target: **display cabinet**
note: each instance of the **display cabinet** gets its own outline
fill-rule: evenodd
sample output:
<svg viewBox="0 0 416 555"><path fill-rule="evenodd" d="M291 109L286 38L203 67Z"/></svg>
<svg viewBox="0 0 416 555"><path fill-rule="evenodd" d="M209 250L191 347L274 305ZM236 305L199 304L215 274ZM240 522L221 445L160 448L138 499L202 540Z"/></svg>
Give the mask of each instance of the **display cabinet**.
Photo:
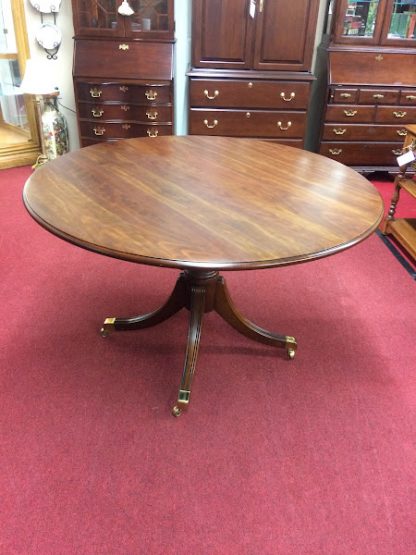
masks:
<svg viewBox="0 0 416 555"><path fill-rule="evenodd" d="M327 52L328 73L327 78L327 96L321 133L320 153L345 163L364 173L380 170L395 171L397 167L396 158L400 155L406 131L406 125L416 120L416 1L386 0L365 0L359 1L341 0L337 5L333 20L331 40Z"/></svg>
<svg viewBox="0 0 416 555"><path fill-rule="evenodd" d="M311 66L319 0L298 0L290 5L284 0L235 0L231 1L211 0L192 0L192 70L188 73L190 83L189 133L194 134L257 137L282 142L300 147L304 146L306 118L312 80Z"/></svg>
<svg viewBox="0 0 416 555"><path fill-rule="evenodd" d="M174 31L173 0L129 0L127 13L122 0L72 0L75 37L74 63L73 72L80 138L82 146L104 141L141 136L155 137L173 133L173 37Z"/></svg>

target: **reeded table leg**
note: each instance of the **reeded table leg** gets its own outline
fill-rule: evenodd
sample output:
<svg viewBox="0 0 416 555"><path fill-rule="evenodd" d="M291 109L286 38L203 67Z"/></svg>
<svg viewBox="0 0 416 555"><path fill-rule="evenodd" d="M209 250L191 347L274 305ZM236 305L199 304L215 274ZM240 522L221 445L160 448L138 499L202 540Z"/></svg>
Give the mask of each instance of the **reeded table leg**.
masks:
<svg viewBox="0 0 416 555"><path fill-rule="evenodd" d="M218 276L214 309L226 322L239 332L249 338L262 343L286 349L289 357L293 359L297 348L297 344L295 338L291 336L280 335L272 333L256 325L243 316L235 306L231 299L226 285L225 280L222 276Z"/></svg>
<svg viewBox="0 0 416 555"><path fill-rule="evenodd" d="M195 370L201 335L202 321L205 310L206 287L199 285L191 285L190 314L188 336L184 367L178 397L177 404L173 407L172 412L174 416L179 416L183 410L188 407L190 399L192 381Z"/></svg>
<svg viewBox="0 0 416 555"><path fill-rule="evenodd" d="M156 310L150 313L129 318L112 317L106 318L100 331L102 336L105 337L113 331L134 330L150 327L163 322L175 314L187 304L187 297L186 292L187 288L185 274L181 273L171 294L166 303Z"/></svg>
<svg viewBox="0 0 416 555"><path fill-rule="evenodd" d="M209 270L192 270L181 273L171 294L166 303L153 312L144 315L127 318L120 318L114 317L105 319L101 332L104 337L113 331L132 330L146 328L160 323L172 316L182 308L187 308L190 312L188 335L184 366L177 401L172 410L173 415L178 416L188 407L190 399L192 381L196 367L196 363L200 341L203 315L207 312L215 311L230 325L244 336L262 343L280 348L285 348L290 358L294 358L297 346L296 341L294 337L271 333L248 320L236 308L231 299L223 277L219 276L218 272Z"/></svg>

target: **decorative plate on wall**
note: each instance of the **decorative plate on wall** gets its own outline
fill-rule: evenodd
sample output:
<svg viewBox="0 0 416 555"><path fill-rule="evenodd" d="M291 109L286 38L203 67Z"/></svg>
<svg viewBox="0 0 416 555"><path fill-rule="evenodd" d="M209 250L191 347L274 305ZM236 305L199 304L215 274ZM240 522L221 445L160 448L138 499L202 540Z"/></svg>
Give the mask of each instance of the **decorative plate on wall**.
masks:
<svg viewBox="0 0 416 555"><path fill-rule="evenodd" d="M59 12L61 0L29 0L32 7L38 11L42 13L55 13Z"/></svg>
<svg viewBox="0 0 416 555"><path fill-rule="evenodd" d="M61 43L62 38L62 34L60 30L57 26L53 24L46 23L42 24L36 34L36 39L40 46L42 46L46 51L57 49Z"/></svg>

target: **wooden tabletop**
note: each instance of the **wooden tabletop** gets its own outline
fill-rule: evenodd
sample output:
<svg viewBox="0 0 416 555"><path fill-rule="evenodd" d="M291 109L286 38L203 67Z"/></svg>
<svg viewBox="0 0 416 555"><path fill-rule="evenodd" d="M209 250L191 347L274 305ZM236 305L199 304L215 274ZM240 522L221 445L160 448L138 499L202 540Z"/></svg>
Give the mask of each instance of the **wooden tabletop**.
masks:
<svg viewBox="0 0 416 555"><path fill-rule="evenodd" d="M355 244L367 237L376 229L383 215L382 200L375 188L363 177L351 169L331 159L306 151L260 140L191 136L171 136L154 139L140 138L96 145L71 152L37 169L28 180L24 189L24 202L29 212L41 225L62 238L87 249L114 257L146 264L183 268L236 269L263 268L304 261L332 254Z"/></svg>

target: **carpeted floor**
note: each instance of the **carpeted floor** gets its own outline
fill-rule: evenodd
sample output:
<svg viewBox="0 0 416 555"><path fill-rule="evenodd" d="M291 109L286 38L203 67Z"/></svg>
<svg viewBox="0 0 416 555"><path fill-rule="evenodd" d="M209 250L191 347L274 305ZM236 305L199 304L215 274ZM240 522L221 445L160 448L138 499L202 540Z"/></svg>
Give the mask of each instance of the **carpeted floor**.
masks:
<svg viewBox="0 0 416 555"><path fill-rule="evenodd" d="M259 325L298 337L299 349L292 362L272 349L248 341L211 313L205 319L190 411L176 420L169 413L179 385L188 316L183 312L156 328L101 338L97 332L105 316L146 312L162 303L176 280L176 272L117 261L78 249L45 232L26 214L20 198L28 168L0 172L0 251L2 263L0 298L3 313L0 338L0 552L5 555L145 554L414 555L416 551L416 453L415 436L416 390L414 340L416 333L415 282L376 235L350 250L322 260L286 268L227 274L230 290L238 307Z"/></svg>

